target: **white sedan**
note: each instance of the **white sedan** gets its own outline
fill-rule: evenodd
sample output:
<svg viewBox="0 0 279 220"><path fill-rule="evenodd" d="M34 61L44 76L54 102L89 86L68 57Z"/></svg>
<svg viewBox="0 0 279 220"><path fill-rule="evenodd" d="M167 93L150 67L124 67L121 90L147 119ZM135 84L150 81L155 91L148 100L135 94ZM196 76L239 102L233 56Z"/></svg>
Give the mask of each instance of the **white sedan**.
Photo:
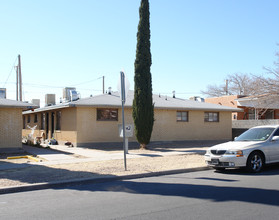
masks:
<svg viewBox="0 0 279 220"><path fill-rule="evenodd" d="M209 148L204 156L206 162L208 166L215 168L217 170L223 170L226 168L235 168L246 167L249 171L254 172L260 172L265 164L267 164L279 162L279 125L271 125L267 126L262 126L254 127L245 132L238 137L233 141L228 142L221 144L219 144Z"/></svg>

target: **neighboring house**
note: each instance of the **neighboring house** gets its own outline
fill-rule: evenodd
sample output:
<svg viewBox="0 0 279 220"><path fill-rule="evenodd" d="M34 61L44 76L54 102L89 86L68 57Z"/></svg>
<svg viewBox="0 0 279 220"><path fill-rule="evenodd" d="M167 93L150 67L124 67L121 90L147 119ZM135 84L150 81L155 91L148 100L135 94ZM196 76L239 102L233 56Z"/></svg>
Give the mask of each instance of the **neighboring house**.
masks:
<svg viewBox="0 0 279 220"><path fill-rule="evenodd" d="M28 124L31 127L37 125L34 136L39 136L47 139L54 138L61 144L66 142L70 142L76 146L84 146L100 142L120 142L123 140L119 136L118 125L122 124L121 101L117 92L110 94L105 94L97 96L40 108L30 111L23 112L23 119L25 122L23 132L26 137L31 130L26 128ZM194 101L177 98L163 96L153 95L154 109L154 115L155 119L151 141L166 141L189 140L230 140L232 136L232 124L231 115L233 111L241 111L241 109ZM125 124L133 124L132 111L133 91L129 91L125 106ZM136 137L131 137L129 141L136 141Z"/></svg>
<svg viewBox="0 0 279 220"><path fill-rule="evenodd" d="M22 117L22 111L25 110L36 107L35 105L29 103L25 103L17 101L1 98L0 99L0 122L1 120L0 127L0 151L3 152L10 150L16 149L17 148L21 148L22 144L22 128L23 124Z"/></svg>
<svg viewBox="0 0 279 220"><path fill-rule="evenodd" d="M240 108L244 108L245 110L245 114L243 119L254 120L258 120L267 119L265 120L272 119L279 119L279 96L277 95L275 96L266 94L266 95L257 96L241 97L237 99L236 100Z"/></svg>
<svg viewBox="0 0 279 220"><path fill-rule="evenodd" d="M219 97L207 98L206 97L205 102L209 103L223 105L221 106L235 107L243 109L243 111L241 112L233 112L232 115L232 119L235 120L247 120L270 119L279 119L279 101L278 104L274 102L274 98L270 99L270 96L266 95L258 97L252 96L228 95L230 96L223 96Z"/></svg>
<svg viewBox="0 0 279 220"><path fill-rule="evenodd" d="M213 97L209 98L205 98L205 102L207 103L218 104L218 105L231 107L238 108L244 108L239 106L236 100L237 99L242 97L244 96L234 95L227 95L229 96ZM245 107L242 112L232 112L232 119L235 120L242 120L244 118L245 112Z"/></svg>

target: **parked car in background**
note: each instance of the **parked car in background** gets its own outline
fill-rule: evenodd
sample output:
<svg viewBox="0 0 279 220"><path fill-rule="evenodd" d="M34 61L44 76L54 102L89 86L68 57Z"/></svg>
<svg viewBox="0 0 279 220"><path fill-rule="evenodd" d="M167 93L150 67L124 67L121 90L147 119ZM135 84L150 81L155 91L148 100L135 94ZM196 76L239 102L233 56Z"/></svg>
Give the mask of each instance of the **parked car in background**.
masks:
<svg viewBox="0 0 279 220"><path fill-rule="evenodd" d="M221 144L216 145L209 148L204 156L206 162L208 166L212 167L217 170L223 170L227 168L237 168L246 167L249 171L254 172L260 172L266 163L267 164L279 162L279 125L271 125L269 126L260 126L254 127L248 130L242 134L233 141L228 142Z"/></svg>

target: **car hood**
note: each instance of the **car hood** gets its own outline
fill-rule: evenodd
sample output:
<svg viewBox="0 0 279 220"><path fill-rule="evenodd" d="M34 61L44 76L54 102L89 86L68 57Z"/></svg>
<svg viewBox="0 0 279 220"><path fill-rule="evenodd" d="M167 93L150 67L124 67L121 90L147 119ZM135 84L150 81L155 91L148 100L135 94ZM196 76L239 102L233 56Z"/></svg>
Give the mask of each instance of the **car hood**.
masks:
<svg viewBox="0 0 279 220"><path fill-rule="evenodd" d="M234 150L232 149L240 150L248 148L253 146L253 147L258 144L260 143L257 141L231 141L229 142L228 142L216 145L209 148L210 149L227 150Z"/></svg>

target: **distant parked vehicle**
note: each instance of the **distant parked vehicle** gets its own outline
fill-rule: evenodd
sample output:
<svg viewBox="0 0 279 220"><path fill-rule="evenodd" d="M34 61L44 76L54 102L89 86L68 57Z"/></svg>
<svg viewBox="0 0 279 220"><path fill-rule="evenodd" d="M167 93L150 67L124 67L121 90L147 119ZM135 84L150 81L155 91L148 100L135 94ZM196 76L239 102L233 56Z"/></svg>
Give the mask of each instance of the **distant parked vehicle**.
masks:
<svg viewBox="0 0 279 220"><path fill-rule="evenodd" d="M208 166L212 167L217 170L223 170L227 168L236 168L245 167L251 172L260 172L265 164L279 162L279 125L272 125L268 126L260 126L254 127L248 130L242 134L233 141L228 142L221 144L219 144L209 148L204 156L206 162Z"/></svg>

